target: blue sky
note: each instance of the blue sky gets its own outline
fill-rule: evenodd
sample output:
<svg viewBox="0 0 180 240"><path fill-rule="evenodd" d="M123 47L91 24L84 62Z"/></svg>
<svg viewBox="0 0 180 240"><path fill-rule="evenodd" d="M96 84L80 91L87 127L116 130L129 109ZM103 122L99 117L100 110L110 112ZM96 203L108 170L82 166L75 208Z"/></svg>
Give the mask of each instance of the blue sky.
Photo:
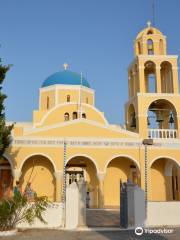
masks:
<svg viewBox="0 0 180 240"><path fill-rule="evenodd" d="M133 59L133 42L138 32L144 28L148 20L152 20L152 4L153 0L45 0L0 0L0 56L5 64L9 63L13 65L6 78L3 90L8 96L6 103L6 112L7 120L18 121L31 121L32 117L32 111L38 108L38 91L44 79L54 72L61 70L64 62L68 62L72 71L82 72L96 92L96 105L105 115L111 123L124 124L124 103L127 101L128 95L127 67ZM155 25L168 37L168 54L180 54L180 30L179 26L180 18L180 0L174 0L169 1L159 0L155 0L156 6L156 18Z"/></svg>

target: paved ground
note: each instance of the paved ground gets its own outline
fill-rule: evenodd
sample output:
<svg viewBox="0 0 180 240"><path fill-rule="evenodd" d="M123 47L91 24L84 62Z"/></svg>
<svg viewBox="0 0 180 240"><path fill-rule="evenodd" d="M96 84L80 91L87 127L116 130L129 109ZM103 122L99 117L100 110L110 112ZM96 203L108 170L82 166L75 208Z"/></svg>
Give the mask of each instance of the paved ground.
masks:
<svg viewBox="0 0 180 240"><path fill-rule="evenodd" d="M135 231L108 231L104 232L100 231L93 231L89 232L85 231L81 232L56 230L35 230L37 229L31 230L26 230L19 232L16 236L6 237L0 237L1 240L140 240L179 240L180 238L180 228L176 229L174 229L174 233L172 234L160 235L148 234L144 234L141 236L136 236L134 232Z"/></svg>
<svg viewBox="0 0 180 240"><path fill-rule="evenodd" d="M90 227L119 227L120 225L120 214L119 210L100 210L90 209L86 211L87 217L87 226Z"/></svg>

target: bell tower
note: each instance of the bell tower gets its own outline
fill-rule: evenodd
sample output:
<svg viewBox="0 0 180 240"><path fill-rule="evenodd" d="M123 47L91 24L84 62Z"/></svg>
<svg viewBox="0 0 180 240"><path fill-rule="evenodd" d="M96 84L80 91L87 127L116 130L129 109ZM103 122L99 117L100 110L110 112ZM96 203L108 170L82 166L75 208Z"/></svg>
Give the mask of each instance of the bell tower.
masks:
<svg viewBox="0 0 180 240"><path fill-rule="evenodd" d="M134 42L134 51L135 57L128 69L128 84L129 94L128 101L125 105L125 115L126 129L135 132L139 133L142 138L175 138L180 137L180 132L178 128L180 128L180 99L178 81L178 67L177 63L178 55L167 55L166 38L157 28L152 27L150 22L148 22L147 27L138 34Z"/></svg>

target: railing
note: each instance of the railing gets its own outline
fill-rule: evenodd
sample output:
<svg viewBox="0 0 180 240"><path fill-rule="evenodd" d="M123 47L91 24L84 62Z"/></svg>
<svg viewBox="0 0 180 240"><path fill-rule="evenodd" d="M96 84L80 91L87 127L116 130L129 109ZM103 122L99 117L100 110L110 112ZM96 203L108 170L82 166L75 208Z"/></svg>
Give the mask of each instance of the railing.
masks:
<svg viewBox="0 0 180 240"><path fill-rule="evenodd" d="M166 139L170 138L174 139L177 138L177 130L175 129L148 129L148 137L154 139L164 138Z"/></svg>

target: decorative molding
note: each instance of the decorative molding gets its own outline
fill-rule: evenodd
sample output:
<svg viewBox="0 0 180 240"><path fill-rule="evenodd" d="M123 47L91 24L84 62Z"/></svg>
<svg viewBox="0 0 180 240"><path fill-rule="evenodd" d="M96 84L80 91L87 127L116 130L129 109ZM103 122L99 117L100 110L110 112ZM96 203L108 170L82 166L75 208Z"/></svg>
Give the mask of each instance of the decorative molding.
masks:
<svg viewBox="0 0 180 240"><path fill-rule="evenodd" d="M34 130L36 126L41 126L45 120L52 112L57 110L57 109L62 107L65 106L69 105L73 105L77 106L77 102L65 102L67 103L63 103L56 106L52 108L46 113L45 114L39 123L36 123L34 126ZM103 112L100 112L97 108L92 105L84 103L82 103L82 106L92 108L94 110L101 116L105 123L106 124L108 125L109 124L107 120L102 113ZM69 120L68 122L70 122Z"/></svg>
<svg viewBox="0 0 180 240"><path fill-rule="evenodd" d="M79 89L81 86L82 85L64 85L62 84L58 85L60 84L56 84L54 85L53 85L45 87L39 88L39 91L42 92L51 91L56 89L59 90L63 90L61 89L65 90L68 89L79 90ZM83 90L90 93L94 93L95 92L94 89L89 88L84 86L83 85L82 88Z"/></svg>

